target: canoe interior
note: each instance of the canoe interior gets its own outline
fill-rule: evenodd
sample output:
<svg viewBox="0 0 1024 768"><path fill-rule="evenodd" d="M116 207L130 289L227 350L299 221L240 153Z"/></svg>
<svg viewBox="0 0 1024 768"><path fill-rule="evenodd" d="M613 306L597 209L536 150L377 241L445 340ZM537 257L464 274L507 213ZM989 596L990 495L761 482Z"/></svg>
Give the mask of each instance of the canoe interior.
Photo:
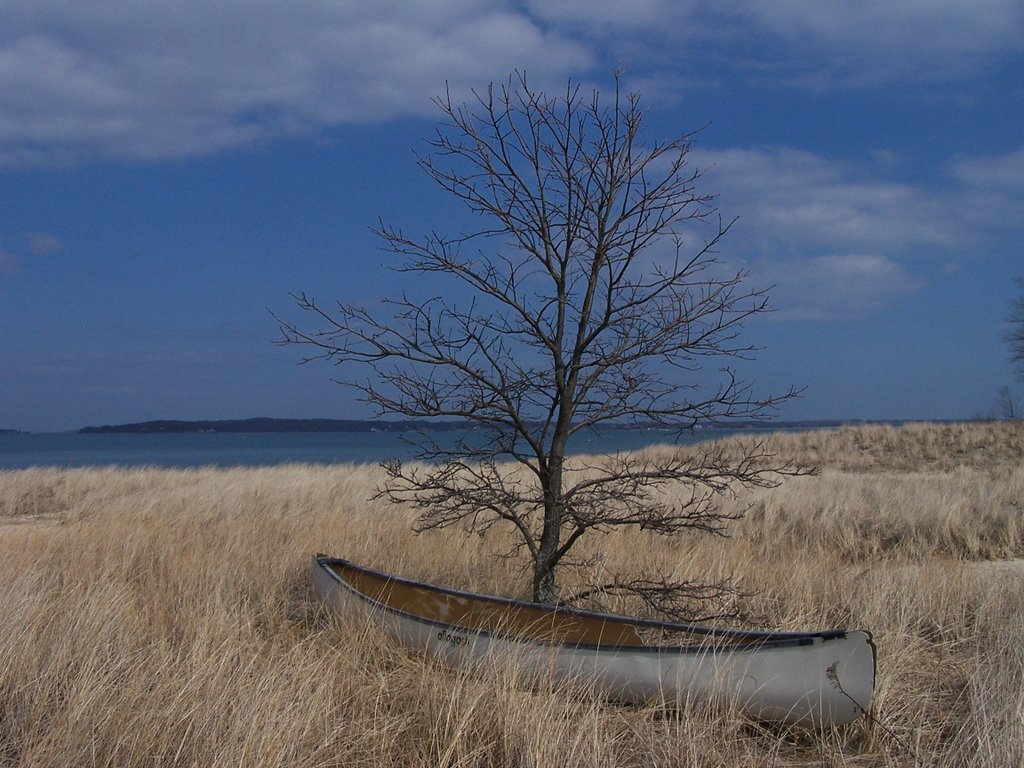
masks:
<svg viewBox="0 0 1024 768"><path fill-rule="evenodd" d="M845 636L844 630L805 633L757 632L718 629L592 612L554 608L506 598L482 595L445 588L395 576L357 565L341 559L317 555L317 565L332 574L340 585L379 607L435 624L491 634L512 635L547 644L613 648L650 647L660 645L668 636L671 646L692 645L723 647L758 647L811 643L816 638L831 639Z"/></svg>

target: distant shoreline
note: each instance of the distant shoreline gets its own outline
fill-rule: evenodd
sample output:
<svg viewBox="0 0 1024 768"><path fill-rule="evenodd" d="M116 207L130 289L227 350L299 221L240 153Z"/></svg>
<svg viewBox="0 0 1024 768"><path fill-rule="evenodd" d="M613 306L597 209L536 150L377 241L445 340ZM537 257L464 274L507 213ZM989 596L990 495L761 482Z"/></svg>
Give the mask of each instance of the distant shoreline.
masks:
<svg viewBox="0 0 1024 768"><path fill-rule="evenodd" d="M434 422L417 420L329 419L320 418L302 419L286 419L258 417L245 419L209 420L160 420L97 426L93 425L67 430L62 434L175 434L208 433L246 434L261 433L369 433L448 432L467 431L479 427L468 420L451 420ZM823 419L776 421L746 421L697 425L692 431L698 432L775 431L840 428L846 426L887 425L894 426L916 423L950 424L980 422L988 419L971 418L967 419ZM678 431L656 424L605 424L597 431L632 430L650 430L670 433ZM56 432L36 432L20 429L0 428L0 436L15 436L41 434L61 434Z"/></svg>
<svg viewBox="0 0 1024 768"><path fill-rule="evenodd" d="M346 419L282 419L261 417L237 420L158 420L114 425L86 426L76 431L82 434L117 433L121 434L198 433L292 433L462 431L474 428L474 423L464 420L431 422L411 420L397 421ZM697 431L712 431L812 429L836 428L851 425L884 424L898 426L908 422L904 420L846 420L752 421L697 425ZM606 425L601 429L645 429L675 431L656 425L623 424L619 425ZM947 420L933 420L937 423Z"/></svg>
<svg viewBox="0 0 1024 768"><path fill-rule="evenodd" d="M460 430L466 428L466 422L441 422L434 424L412 421L391 421L328 419L297 419L251 418L239 420L158 420L127 424L84 427L76 431L83 434L117 433L142 434L167 433L310 433L391 431L398 432L428 429L438 431Z"/></svg>

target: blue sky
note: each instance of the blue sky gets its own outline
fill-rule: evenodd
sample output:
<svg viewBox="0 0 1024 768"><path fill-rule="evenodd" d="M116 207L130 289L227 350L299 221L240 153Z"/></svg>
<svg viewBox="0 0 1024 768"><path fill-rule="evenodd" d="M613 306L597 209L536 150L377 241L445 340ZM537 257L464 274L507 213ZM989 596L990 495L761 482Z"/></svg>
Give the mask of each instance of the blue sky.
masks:
<svg viewBox="0 0 1024 768"><path fill-rule="evenodd" d="M650 138L668 138L704 125L691 159L706 170L701 190L716 194L723 216L740 218L721 248L725 260L748 269L756 285L771 285L775 313L750 325L746 338L766 348L745 372L766 391L806 385L805 397L786 406L782 418L966 418L985 413L1013 375L1001 335L1024 265L1024 4L1010 0L867 0L863 2L647 0L632 2L358 2L135 0L0 0L0 427L45 431L159 418L338 417L366 415L329 378L339 372L322 366L296 366L301 351L272 344L279 332L267 308L288 314L292 290L368 304L401 287L367 228L381 218L410 232L457 231L464 212L426 181L414 161L438 118L429 100L449 85L459 95L525 68L533 85L561 89L569 78L605 90L620 66L626 88L643 94Z"/></svg>

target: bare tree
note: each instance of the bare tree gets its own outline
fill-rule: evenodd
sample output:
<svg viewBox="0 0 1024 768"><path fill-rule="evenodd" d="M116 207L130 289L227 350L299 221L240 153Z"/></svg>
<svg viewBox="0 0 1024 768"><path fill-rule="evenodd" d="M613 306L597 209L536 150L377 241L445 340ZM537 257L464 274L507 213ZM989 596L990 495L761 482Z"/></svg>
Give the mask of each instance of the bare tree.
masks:
<svg viewBox="0 0 1024 768"><path fill-rule="evenodd" d="M744 286L745 271L728 270L715 251L730 225L718 216L711 197L695 190L701 173L688 162L693 133L655 144L643 141L639 97L622 93L617 82L610 105L572 83L557 97L531 87L520 73L473 96L469 104L454 102L450 93L434 101L444 117L419 166L436 184L462 202L483 223L471 233L448 237L435 232L417 239L382 223L376 231L387 249L403 258L397 272L417 277L441 276L451 282L450 292L425 298L405 293L372 310L344 303L327 308L303 293L297 305L314 316L312 329L282 321L284 342L311 346L310 359L369 366L369 379L343 378L381 413L417 419L459 418L477 427L452 447L424 436L420 463L388 462L385 496L419 508L418 530L458 526L477 533L502 524L514 530L518 553L528 555L535 602L558 603L557 570L584 534L630 526L672 536L688 530L718 533L739 514L725 511L716 498L744 487L772 485L784 471L761 442L737 452L712 445L693 451L621 454L570 471L565 460L574 437L589 429L640 424L685 431L703 424L765 418L795 391L761 397L728 366L709 373L708 361L748 358L755 349L738 339L745 320L768 310L766 294ZM723 591L717 587L634 575L589 587L578 595L627 590L666 611ZM671 497L663 491L682 486L683 494Z"/></svg>
<svg viewBox="0 0 1024 768"><path fill-rule="evenodd" d="M1010 347L1010 361L1017 367L1017 378L1024 383L1024 293L1013 301L1011 311L1007 319L1009 326L1004 335L1004 339ZM1018 278L1017 283L1024 290L1024 278Z"/></svg>
<svg viewBox="0 0 1024 768"><path fill-rule="evenodd" d="M1022 412L1011 388L1006 386L1000 388L997 394L993 414L993 418L1012 421L1021 419Z"/></svg>

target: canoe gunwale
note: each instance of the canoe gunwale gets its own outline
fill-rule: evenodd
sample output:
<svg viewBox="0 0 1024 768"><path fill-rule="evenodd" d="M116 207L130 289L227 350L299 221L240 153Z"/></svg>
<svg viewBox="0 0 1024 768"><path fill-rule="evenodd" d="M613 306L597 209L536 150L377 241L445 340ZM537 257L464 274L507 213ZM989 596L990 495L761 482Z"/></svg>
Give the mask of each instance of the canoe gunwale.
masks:
<svg viewBox="0 0 1024 768"><path fill-rule="evenodd" d="M386 573L339 558L317 554L313 561L339 586L379 610L440 629L451 629L487 637L498 637L532 644L588 650L618 651L634 653L687 655L705 653L716 647L734 653L759 652L768 649L807 645L847 638L848 630L840 629L809 632L775 632L718 628L640 618L568 608L546 608L531 602L504 597L480 594L431 584ZM577 642L572 640L560 641L518 635L515 631L504 632L439 620L397 608L362 592L335 571L334 566L350 569L393 583L430 591L438 594L506 607L532 609L545 608L547 612L583 619L630 625L636 627L703 636L709 642L681 645L645 645ZM727 646L715 646L714 639L735 641ZM859 630L867 635L867 642L875 649L870 632Z"/></svg>

